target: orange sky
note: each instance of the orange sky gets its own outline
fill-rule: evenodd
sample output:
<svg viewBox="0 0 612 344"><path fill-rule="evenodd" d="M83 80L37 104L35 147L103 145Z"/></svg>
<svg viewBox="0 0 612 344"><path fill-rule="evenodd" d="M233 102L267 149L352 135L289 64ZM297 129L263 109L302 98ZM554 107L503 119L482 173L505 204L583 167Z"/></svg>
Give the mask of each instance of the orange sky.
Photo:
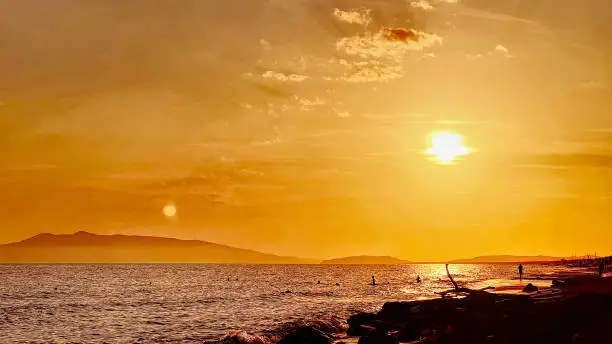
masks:
<svg viewBox="0 0 612 344"><path fill-rule="evenodd" d="M391 255L413 260L437 260L491 254L540 254L564 256L589 253L612 254L610 215L612 211L612 76L611 5L605 0L583 2L542 0L378 2L370 1L156 1L154 5L137 0L114 2L92 0L87 2L30 0L0 3L0 244L43 232L66 233L84 230L100 233L125 233L195 238L273 253L318 258L360 254ZM430 133L443 130L459 132L474 151L456 165L440 166L424 157ZM169 219L161 211L168 202L177 205L176 217Z"/></svg>

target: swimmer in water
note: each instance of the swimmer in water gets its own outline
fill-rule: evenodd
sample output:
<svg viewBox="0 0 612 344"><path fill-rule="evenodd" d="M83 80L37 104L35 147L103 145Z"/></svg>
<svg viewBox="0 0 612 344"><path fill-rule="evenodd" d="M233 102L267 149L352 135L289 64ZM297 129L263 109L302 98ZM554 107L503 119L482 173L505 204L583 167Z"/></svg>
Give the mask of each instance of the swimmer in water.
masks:
<svg viewBox="0 0 612 344"><path fill-rule="evenodd" d="M420 283L421 281L419 274L418 276L417 274L416 283Z"/></svg>
<svg viewBox="0 0 612 344"><path fill-rule="evenodd" d="M319 281L318 279L317 284L321 284L320 279Z"/></svg>
<svg viewBox="0 0 612 344"><path fill-rule="evenodd" d="M372 285L376 285L376 282L374 276L372 276Z"/></svg>

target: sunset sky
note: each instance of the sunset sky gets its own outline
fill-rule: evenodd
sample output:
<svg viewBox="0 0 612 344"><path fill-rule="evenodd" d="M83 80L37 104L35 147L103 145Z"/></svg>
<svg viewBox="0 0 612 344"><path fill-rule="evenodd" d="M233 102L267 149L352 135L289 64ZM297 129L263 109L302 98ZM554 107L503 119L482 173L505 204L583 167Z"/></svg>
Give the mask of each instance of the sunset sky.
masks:
<svg viewBox="0 0 612 344"><path fill-rule="evenodd" d="M612 254L612 3L608 0L425 0L415 1L295 0L155 1L133 0L0 0L0 243L20 240L41 232L68 233L85 230L97 233L121 233L192 238L284 255L325 258L359 254L388 255L423 261L498 254L571 256L589 253ZM425 156L432 132L458 132L471 151L454 164L440 165Z"/></svg>

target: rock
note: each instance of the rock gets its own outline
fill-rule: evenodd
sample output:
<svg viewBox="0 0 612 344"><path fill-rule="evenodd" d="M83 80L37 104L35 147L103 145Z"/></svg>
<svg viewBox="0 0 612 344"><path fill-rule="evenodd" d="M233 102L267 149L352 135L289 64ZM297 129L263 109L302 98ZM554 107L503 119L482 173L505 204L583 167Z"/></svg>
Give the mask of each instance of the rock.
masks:
<svg viewBox="0 0 612 344"><path fill-rule="evenodd" d="M359 339L358 344L399 344L399 340L395 337L388 334L378 333L379 334L375 334L368 336L364 336Z"/></svg>
<svg viewBox="0 0 612 344"><path fill-rule="evenodd" d="M492 310L495 306L498 296L494 294L483 292L477 291L479 292L474 292L469 295L463 299L463 306L471 310L476 309L484 311L485 310Z"/></svg>
<svg viewBox="0 0 612 344"><path fill-rule="evenodd" d="M565 282L560 280L554 279L552 281L552 285L555 286L560 286L565 285Z"/></svg>
<svg viewBox="0 0 612 344"><path fill-rule="evenodd" d="M347 333L350 336L362 336L367 335L373 332L372 329L376 327L377 318L376 314L370 313L358 313L350 316L347 322L349 326Z"/></svg>
<svg viewBox="0 0 612 344"><path fill-rule="evenodd" d="M310 326L302 326L285 335L277 344L330 344L333 338L325 333L317 329Z"/></svg>
<svg viewBox="0 0 612 344"><path fill-rule="evenodd" d="M399 319L403 320L407 320L411 318L418 309L419 304L424 304L426 303L410 302L386 302L378 314L381 319L397 320Z"/></svg>
<svg viewBox="0 0 612 344"><path fill-rule="evenodd" d="M523 292L536 292L538 291L538 287L535 286L531 283L530 283L526 285L522 291Z"/></svg>

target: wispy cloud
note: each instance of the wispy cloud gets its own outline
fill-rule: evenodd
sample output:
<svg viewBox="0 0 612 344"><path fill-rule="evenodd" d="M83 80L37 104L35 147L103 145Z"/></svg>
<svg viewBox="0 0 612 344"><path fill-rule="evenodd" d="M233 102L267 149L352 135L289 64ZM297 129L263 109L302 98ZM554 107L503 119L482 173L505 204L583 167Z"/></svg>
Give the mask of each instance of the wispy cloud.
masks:
<svg viewBox="0 0 612 344"><path fill-rule="evenodd" d="M372 62L360 63L351 66L349 72L344 76L337 78L339 80L355 83L376 82L384 82L399 78L403 75L401 66L397 66L382 64L375 61L370 61Z"/></svg>
<svg viewBox="0 0 612 344"><path fill-rule="evenodd" d="M495 54L500 55L502 55L508 58L512 58L515 56L514 55L510 53L509 49L503 45L499 44L492 48L494 49L490 51L485 55L492 56ZM466 54L467 58L472 60L479 59L484 58L482 57L486 56L480 53L470 53Z"/></svg>
<svg viewBox="0 0 612 344"><path fill-rule="evenodd" d="M421 9L425 11L433 11L435 8L426 0L418 0L416 1L411 1L410 4L411 7Z"/></svg>
<svg viewBox="0 0 612 344"><path fill-rule="evenodd" d="M263 73L262 76L263 77L267 79L272 79L284 82L301 82L309 78L307 77L309 76L298 74L287 74L270 70Z"/></svg>
<svg viewBox="0 0 612 344"><path fill-rule="evenodd" d="M496 46L494 50L497 52L502 54L506 56L507 57L513 57L513 55L511 55L507 47L504 46L500 44Z"/></svg>
<svg viewBox="0 0 612 344"><path fill-rule="evenodd" d="M407 28L399 28L383 27L374 32L368 31L337 39L336 44L336 51L346 56L342 58L330 60L330 65L345 70L341 75L330 75L322 76L323 80L332 81L341 81L353 83L385 82L403 77L403 67L402 63L408 54L441 44L442 40L441 36ZM332 14L341 21L366 25L372 21L369 10L364 9L360 10L343 11L336 8ZM416 0L408 3L412 6L428 10L434 9L427 0ZM429 58L436 57L434 53L426 53L420 58Z"/></svg>
<svg viewBox="0 0 612 344"><path fill-rule="evenodd" d="M526 24L537 24L534 21L523 18L502 13L490 12L476 9L472 8L465 7L458 13L463 16L475 17L489 20L507 22L520 22ZM448 0L443 2L449 2Z"/></svg>
<svg viewBox="0 0 612 344"><path fill-rule="evenodd" d="M572 154L564 154L538 155L532 156L526 159L524 164L520 164L519 166L538 166L542 167L545 166L549 168L582 167L589 167L608 168L612 167L612 155L602 154L576 153Z"/></svg>
<svg viewBox="0 0 612 344"><path fill-rule="evenodd" d="M426 48L442 44L443 39L439 36L434 34L430 34L411 29L399 28L384 28L373 34L369 33L350 37L345 37L338 40L335 47L339 51L349 55L355 55L364 58L389 58L400 59L409 52L416 51L420 51Z"/></svg>
<svg viewBox="0 0 612 344"><path fill-rule="evenodd" d="M364 26L369 24L371 20L370 14L370 10L366 9L350 10L346 11L335 8L333 12L334 17L338 20L346 23L364 25Z"/></svg>
<svg viewBox="0 0 612 344"><path fill-rule="evenodd" d="M588 90L606 90L610 88L611 87L603 82L594 80L589 80L579 83L577 86L578 88ZM0 104L1 106L1 101Z"/></svg>
<svg viewBox="0 0 612 344"><path fill-rule="evenodd" d="M333 110L337 117L342 118L346 118L350 117L350 113L347 111L342 111L334 109Z"/></svg>

